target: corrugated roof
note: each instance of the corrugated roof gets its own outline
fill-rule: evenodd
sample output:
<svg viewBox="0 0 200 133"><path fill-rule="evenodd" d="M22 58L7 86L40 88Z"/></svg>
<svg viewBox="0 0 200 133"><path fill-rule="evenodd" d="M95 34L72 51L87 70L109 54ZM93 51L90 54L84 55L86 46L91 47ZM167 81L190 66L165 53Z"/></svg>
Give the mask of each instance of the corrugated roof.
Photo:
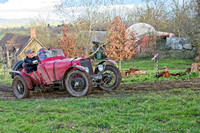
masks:
<svg viewBox="0 0 200 133"><path fill-rule="evenodd" d="M146 23L136 23L134 24L127 29L128 32L133 32L136 38L136 40L138 40L143 36L150 35L151 34L155 34L156 30L150 25Z"/></svg>
<svg viewBox="0 0 200 133"><path fill-rule="evenodd" d="M90 42L104 43L106 42L106 38L107 32L105 31L91 31L91 35Z"/></svg>

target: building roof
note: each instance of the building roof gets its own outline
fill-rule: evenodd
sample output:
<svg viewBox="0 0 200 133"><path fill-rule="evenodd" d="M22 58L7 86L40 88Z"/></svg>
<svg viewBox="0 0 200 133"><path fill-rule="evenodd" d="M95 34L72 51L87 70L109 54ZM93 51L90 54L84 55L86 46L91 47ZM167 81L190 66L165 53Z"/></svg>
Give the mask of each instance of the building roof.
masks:
<svg viewBox="0 0 200 133"><path fill-rule="evenodd" d="M16 53L17 56L19 56L24 50L34 39L43 47L44 47L42 43L38 40L36 38L32 38L28 40L27 43L24 44Z"/></svg>
<svg viewBox="0 0 200 133"><path fill-rule="evenodd" d="M90 42L104 43L106 42L106 38L107 32L105 31L91 31L91 35Z"/></svg>
<svg viewBox="0 0 200 133"><path fill-rule="evenodd" d="M160 31L156 31L156 35L159 36L165 36L174 37L176 35L174 33L164 32Z"/></svg>
<svg viewBox="0 0 200 133"><path fill-rule="evenodd" d="M34 39L43 47L44 47L42 43L40 42L35 38L31 38L30 36L20 35L12 33L7 33L0 41L0 46L3 47L7 46L7 47L8 50L12 50L13 48L15 49L19 49L16 53L17 56L21 54L24 50Z"/></svg>
<svg viewBox="0 0 200 133"><path fill-rule="evenodd" d="M146 23L136 23L134 24L127 29L128 32L133 32L136 38L137 41L138 39L139 41L140 37L145 36L151 34L155 34L156 32L156 31L153 26L150 25Z"/></svg>
<svg viewBox="0 0 200 133"><path fill-rule="evenodd" d="M24 45L30 40L30 36L20 35L12 33L7 33L0 41L0 45L1 47L5 47L6 44L12 44L15 45L13 44L17 45L16 44L20 45Z"/></svg>

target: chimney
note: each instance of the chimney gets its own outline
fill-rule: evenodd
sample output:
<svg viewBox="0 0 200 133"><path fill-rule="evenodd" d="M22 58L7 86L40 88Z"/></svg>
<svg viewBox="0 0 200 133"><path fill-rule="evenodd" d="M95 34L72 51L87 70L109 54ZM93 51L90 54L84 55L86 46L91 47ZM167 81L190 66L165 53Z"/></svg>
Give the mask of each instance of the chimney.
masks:
<svg viewBox="0 0 200 133"><path fill-rule="evenodd" d="M36 38L36 29L30 29L30 34L31 38Z"/></svg>

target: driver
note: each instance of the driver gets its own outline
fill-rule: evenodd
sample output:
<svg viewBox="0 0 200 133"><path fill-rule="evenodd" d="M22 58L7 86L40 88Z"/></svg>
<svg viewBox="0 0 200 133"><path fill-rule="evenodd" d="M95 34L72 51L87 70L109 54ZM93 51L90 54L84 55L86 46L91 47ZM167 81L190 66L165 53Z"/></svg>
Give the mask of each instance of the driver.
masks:
<svg viewBox="0 0 200 133"><path fill-rule="evenodd" d="M36 57L33 56L34 51L33 51L29 49L29 50L26 51L26 58L24 60L25 65L24 66L27 73L32 73L32 72L37 70L38 59L37 61Z"/></svg>

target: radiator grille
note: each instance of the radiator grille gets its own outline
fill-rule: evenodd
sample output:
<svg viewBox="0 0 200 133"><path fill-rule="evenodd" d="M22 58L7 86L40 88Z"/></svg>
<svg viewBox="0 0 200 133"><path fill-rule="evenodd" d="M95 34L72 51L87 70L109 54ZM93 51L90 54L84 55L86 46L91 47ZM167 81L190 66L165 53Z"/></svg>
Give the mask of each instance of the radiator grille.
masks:
<svg viewBox="0 0 200 133"><path fill-rule="evenodd" d="M90 60L88 59L84 59L86 60L80 60L80 62L81 66L86 67L90 68L89 69L89 74L92 75L93 75L93 71Z"/></svg>

